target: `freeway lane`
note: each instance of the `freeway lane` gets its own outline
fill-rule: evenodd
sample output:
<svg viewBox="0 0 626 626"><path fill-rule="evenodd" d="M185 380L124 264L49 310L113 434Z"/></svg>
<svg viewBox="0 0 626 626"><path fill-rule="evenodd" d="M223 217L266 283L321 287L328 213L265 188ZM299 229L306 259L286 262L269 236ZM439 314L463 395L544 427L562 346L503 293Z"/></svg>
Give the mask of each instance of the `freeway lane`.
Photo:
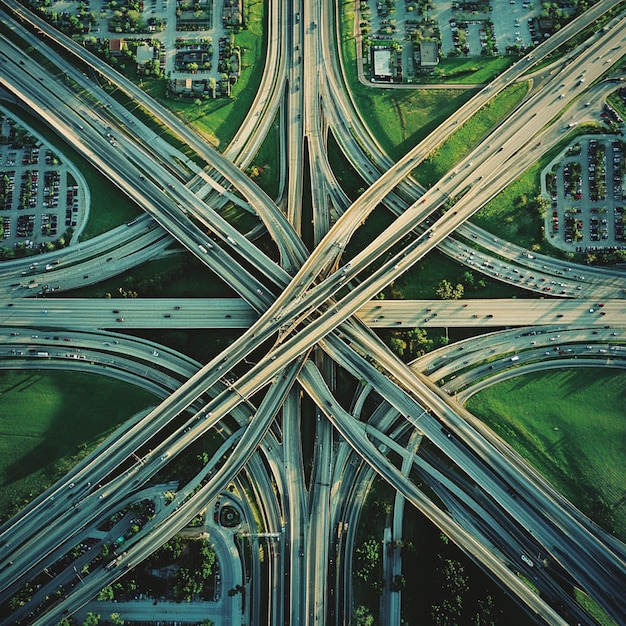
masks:
<svg viewBox="0 0 626 626"><path fill-rule="evenodd" d="M74 102L73 95L63 85L57 84L55 90L46 92L38 89L36 85L26 79L22 66L10 56L4 56L8 60L3 67L12 79L10 83L0 74L0 80L15 92L18 84L25 92L21 94L41 116L49 121L57 130L64 129L67 135L76 137L76 141L88 158L100 167L101 171L115 182L132 198L159 221L166 230L180 241L199 259L221 275L231 285L250 302L258 306L267 298L263 290L264 285L244 268L234 266L228 254L219 246L209 241L207 236L189 219L182 208L183 202L189 211L194 206L210 225L214 233L240 254L245 254L247 259L278 281L284 274L277 265L263 254L224 219L201 202L184 186L174 178L166 187L168 196L164 196L164 188L147 180L142 180L136 167L129 161L124 161L124 153L114 148L106 138L102 124L92 129L91 111L84 104L76 103L69 119L63 119L54 110L63 111L62 103ZM121 143L143 156L140 160L151 163L150 156L129 139ZM32 68L31 73L34 77L45 70L40 68ZM51 108L46 98L53 98L56 103L55 108ZM85 111L85 118L77 118L76 111ZM83 126L79 139L76 133L78 126ZM28 66L32 65L32 61L28 60Z"/></svg>
<svg viewBox="0 0 626 626"><path fill-rule="evenodd" d="M329 96L323 102L330 110L329 115L332 119L334 132L353 165L365 180L372 182L370 158L378 159L378 167L385 171L393 165L377 144L372 141L354 106L346 95L345 82L336 66L334 53L329 48L325 57L333 60L330 72L324 73L331 85L328 89ZM448 125L438 128L411 152L416 153L418 162L447 137L474 112L507 83L502 83L503 75L483 90L455 114ZM560 274L559 266L563 271L572 269L572 265L540 255L542 266L532 267L533 263L522 258L521 249L505 242L498 242L498 246L502 246L504 255L514 254L511 258L519 257L517 263L528 267L530 274L546 275L549 281L552 267L554 276ZM384 198L384 202L396 215L400 215L416 196L422 196L423 190L410 179L404 179L397 188L398 193L407 202L403 203L393 192ZM553 36L505 73L511 82L519 78L530 67L553 50L557 40ZM488 233L468 224L458 228L458 233L476 239L478 244L486 247L493 255L498 256L499 252ZM585 24L589 24L598 14L586 13L569 24L557 36L570 36ZM573 269L578 269L580 274L590 272L597 275L613 276L613 288L616 284L615 279L623 281L622 273L606 268L586 268L574 265ZM604 11L616 4L612 2L595 4L593 10ZM441 243L447 253L452 244L457 248L462 246L452 239ZM579 283L589 296L592 288L590 283ZM499 272L494 275L501 280L506 280L505 273ZM589 41L602 37L602 32L590 37ZM561 60L555 66L559 72L564 66ZM362 145L367 145L368 158L363 154ZM575 50L567 55L566 60L576 56ZM326 18L329 24L333 23L333 18ZM358 142L353 138L356 134L359 138ZM461 257L462 262L469 262Z"/></svg>
<svg viewBox="0 0 626 626"><path fill-rule="evenodd" d="M243 300L238 298L116 299L97 300L85 299L44 298L34 300L15 299L0 308L0 325L7 329L16 328L23 334L26 329L55 330L89 330L107 328L117 331L139 328L219 328L248 329L258 320L258 313ZM499 299L427 300L375 300L364 303L355 313L367 326L374 328L451 327L489 327L544 325L591 327L626 327L626 310L622 300L594 300Z"/></svg>
<svg viewBox="0 0 626 626"><path fill-rule="evenodd" d="M292 271L303 261L305 251L300 240L286 222L282 213L264 192L226 158L198 137L188 126L127 79L72 40L59 32L37 16L12 0L2 0L4 4L23 19L35 25L38 31L46 34L57 44L61 44L65 49L78 57L83 63L87 63L97 72L116 85L119 89L161 121L170 131L174 132L237 189L255 208L280 250L284 267ZM126 132L135 132L134 127ZM131 115L125 114L129 120Z"/></svg>

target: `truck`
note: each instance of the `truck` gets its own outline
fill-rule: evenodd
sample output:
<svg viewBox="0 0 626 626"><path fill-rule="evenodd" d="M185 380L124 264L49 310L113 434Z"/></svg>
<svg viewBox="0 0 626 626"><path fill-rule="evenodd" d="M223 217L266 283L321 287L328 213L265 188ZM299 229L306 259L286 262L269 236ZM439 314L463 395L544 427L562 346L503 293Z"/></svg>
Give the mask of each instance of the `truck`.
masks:
<svg viewBox="0 0 626 626"><path fill-rule="evenodd" d="M49 357L49 353L46 351L37 351L36 354L37 357Z"/></svg>
<svg viewBox="0 0 626 626"><path fill-rule="evenodd" d="M520 556L521 560L527 565L530 567L534 567L534 563L526 554L522 553Z"/></svg>

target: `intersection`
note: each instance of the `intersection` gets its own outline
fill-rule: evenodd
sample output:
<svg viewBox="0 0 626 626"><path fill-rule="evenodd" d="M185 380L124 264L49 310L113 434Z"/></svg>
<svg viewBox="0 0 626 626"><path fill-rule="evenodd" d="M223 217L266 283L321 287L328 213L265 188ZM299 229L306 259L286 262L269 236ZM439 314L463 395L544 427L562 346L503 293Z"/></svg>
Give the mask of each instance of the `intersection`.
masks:
<svg viewBox="0 0 626 626"><path fill-rule="evenodd" d="M179 530L251 463L261 470L258 450L262 450L282 488L279 496L269 486L271 477L255 475L266 532L281 534L283 551L272 554L270 577L272 623L342 623L350 618L331 603L330 582L350 575L331 559L333 529L353 512L336 501L342 467L332 451L339 440L427 516L547 624L586 619L583 610L566 596L562 570L536 569L542 597L532 594L518 576L521 550L542 550L619 622L626 612L623 597L625 548L564 501L527 465L470 426L466 412L444 391L394 357L368 327L361 312L382 289L463 226L466 220L537 158L537 139L545 152L561 138L548 126L583 90L574 83L577 70L587 67L589 80L607 70L593 59L613 49L622 40L623 17L550 74L499 130L460 163L458 176L448 175L425 193L406 177L427 153L422 143L372 181L369 189L351 206L339 195L326 159L320 103L344 109L337 117L354 121L345 100L326 96L335 75L313 71L326 56L329 4L301 6L302 20L296 23L291 11L271 13L285 42L286 58L275 57L275 79L259 97L268 111L281 95L280 81L288 81L289 110L298 117L288 127L286 214L254 185L232 162L210 148L130 84L123 87L197 149L218 177L205 201L192 190L205 175L172 167L150 140L150 131L128 113L88 109L66 85L47 91L24 79L23 67L44 86L53 80L33 60L3 49L2 83L67 135L171 235L236 290L253 315L240 323L246 330L227 351L193 373L149 414L54 488L66 494L70 483L82 487L59 499L45 494L26 507L20 519L1 527L2 558L13 555L1 573L0 600L5 602L26 580L53 563L71 544L78 508L82 527L88 527L129 498L196 439L220 424L230 432L222 452L192 481L178 490L175 505L154 518L130 540L116 568L98 565L87 578L27 623L44 624L84 605L98 590L146 557ZM574 318L550 321L575 325L583 332L599 324L623 328L623 274L575 268L586 288L610 301L599 314L592 302L545 301L555 316L578 307ZM444 477L432 466L421 470L440 495L440 502L432 501L380 451L390 449L422 468L419 454L401 451L393 440L409 429L426 437L460 470ZM373 387L385 400L388 411L363 425L337 402L333 386L335 363ZM279 250L280 264L267 257L211 208L232 198L236 189L268 229ZM342 259L345 246L359 225L380 201L402 209L396 221L353 259ZM307 490L302 469L297 384L318 406L314 479ZM462 108L446 129L438 129L431 141L442 141L462 119L527 70L529 64L560 43L556 36L535 51L533 60L523 59ZM303 136L307 138L313 193L315 249L309 254L300 237ZM147 453L141 448L147 434L156 438L183 413L184 421ZM84 273L80 262L56 268L67 286ZM55 319L52 303L47 314L32 310L23 325L36 328L40 318ZM354 144L345 149L371 173L377 169ZM331 228L327 200L331 195L344 212ZM77 71L72 78L99 100L104 96ZM294 29L306 63L286 44ZM477 488L486 502L482 521L471 493ZM119 141L115 150L103 133L109 124ZM517 266L528 269L536 259L514 255ZM16 265L6 276L5 299L20 265ZM492 302L480 312L461 315L500 315ZM573 32L593 18L590 12L571 24ZM42 534L41 523L54 511L56 522ZM546 261L546 276L557 276L559 264ZM262 449L264 440L277 433L283 440ZM111 481L111 473L134 456L135 460ZM88 60L100 73L113 74L96 59ZM453 209L441 212L443 202L457 196ZM423 321L396 316L396 322L422 325ZM76 309L84 320L90 303L79 303ZM96 317L89 328L111 327ZM605 10L615 3L603 2L589 11ZM160 310L153 324L169 324ZM35 562L30 546L36 541L40 557ZM68 61L58 61L68 75L73 71ZM15 618L25 619L32 608L25 607Z"/></svg>

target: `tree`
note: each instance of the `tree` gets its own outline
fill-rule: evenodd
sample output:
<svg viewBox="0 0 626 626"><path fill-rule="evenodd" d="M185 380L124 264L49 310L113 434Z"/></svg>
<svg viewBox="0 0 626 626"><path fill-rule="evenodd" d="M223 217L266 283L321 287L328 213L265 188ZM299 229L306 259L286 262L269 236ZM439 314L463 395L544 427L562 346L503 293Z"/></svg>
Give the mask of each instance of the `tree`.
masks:
<svg viewBox="0 0 626 626"><path fill-rule="evenodd" d="M109 619L109 624L112 626L122 626L125 624L125 620L121 617L119 613L115 612L110 614Z"/></svg>
<svg viewBox="0 0 626 626"><path fill-rule="evenodd" d="M85 619L83 623L83 626L98 626L100 619L101 616L99 614L97 615L92 612L88 612L85 617Z"/></svg>
<svg viewBox="0 0 626 626"><path fill-rule="evenodd" d="M101 590L96 598L100 601L109 601L114 599L114 594L112 586L108 585Z"/></svg>
<svg viewBox="0 0 626 626"><path fill-rule="evenodd" d="M392 350L400 357L404 355L407 345L406 341L401 338L397 336L392 336L389 343Z"/></svg>
<svg viewBox="0 0 626 626"><path fill-rule="evenodd" d="M423 328L414 328L407 333L410 354L412 359L424 354L432 349L433 345L433 340L428 337L427 331Z"/></svg>
<svg viewBox="0 0 626 626"><path fill-rule="evenodd" d="M458 284L454 287L447 279L442 279L436 289L436 293L441 299L448 300L457 300L463 297L464 292L464 288L462 284Z"/></svg>
<svg viewBox="0 0 626 626"><path fill-rule="evenodd" d="M353 615L353 619L355 626L374 626L374 618L366 607L361 605L355 609Z"/></svg>

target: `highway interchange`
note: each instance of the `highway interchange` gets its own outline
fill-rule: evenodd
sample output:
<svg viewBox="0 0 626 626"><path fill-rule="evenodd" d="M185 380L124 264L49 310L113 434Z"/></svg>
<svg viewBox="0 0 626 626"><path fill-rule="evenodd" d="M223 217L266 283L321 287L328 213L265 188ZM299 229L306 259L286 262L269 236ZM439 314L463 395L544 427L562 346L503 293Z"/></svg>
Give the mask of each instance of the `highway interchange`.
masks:
<svg viewBox="0 0 626 626"><path fill-rule="evenodd" d="M173 504L160 510L127 544L115 567L96 562L79 586L69 588L71 570L40 593L65 585L57 603L28 604L2 623L47 624L84 605L104 586L147 557L237 479L253 483L262 520L260 533L274 534L262 584L257 563L249 623L349 623L350 613L350 548L363 490L375 471L425 514L525 604L535 619L553 624L594 622L567 594L572 583L587 591L618 623L625 620L626 548L579 513L520 459L483 430L451 396L493 372L485 362L496 354L504 365L519 353L520 365L562 362L621 363L624 337L623 272L577 266L529 253L466 224L466 220L562 137L554 120L584 92L575 77L585 68L589 84L609 69L603 58L617 62L623 52L624 15L617 15L602 32L543 72L523 104L471 154L429 191L422 190L408 176L428 152L482 105L615 2L601 2L495 80L395 165L385 158L356 115L334 61L318 71L323 59L333 59L331 4L307 3L287 10L270 1L269 16L274 29L261 90L232 146L221 156L139 90L80 48L84 62L112 81L187 142L207 164L204 172L148 129L43 41L50 57L71 81L59 79L7 41L0 46L0 82L65 136L151 216L57 255L60 264L44 274L17 260L0 267L4 365L88 368L148 384L165 398L162 403L97 450L60 483L28 505L19 517L0 528L0 601L5 601L75 545L79 531L95 526L126 502L142 500L153 476L195 440L215 427L224 429L225 445L190 483L179 487ZM67 289L116 275L163 252L173 236L242 297L231 302L32 300L31 280ZM437 246L470 267L535 292L554 282L554 300L391 303L372 300L382 289ZM462 346L452 345L422 367L403 365L368 328L374 326L540 326L541 341L511 329L503 339L466 350L461 362L451 356ZM213 326L247 329L226 351L202 367L162 346L120 335L122 327L192 328ZM286 109L284 194L276 205L241 172L280 106ZM347 412L333 396L336 363L386 400L366 423ZM324 139L329 126L341 138L343 151L371 186L351 205L339 190L328 163ZM272 261L214 210L232 200L256 213L276 243L281 263ZM351 260L342 260L343 249L358 226L380 201L399 214L394 223ZM299 387L316 403L315 455L310 485L304 479L300 429ZM310 254L300 239L304 150L310 162L315 248ZM77 46L9 0L2 18L26 41L40 41L13 21L16 10L71 53ZM409 431L427 437L458 470L454 471L396 443ZM539 553L554 565L532 569L542 596L532 593L517 574L530 568L519 555ZM433 501L409 479L410 467L438 494ZM450 236L461 231L481 245L481 253ZM389 603L386 623L400 623L399 603ZM258 615L262 587L270 596L268 616ZM350 519L340 547L335 543L337 526ZM384 454L390 449L402 456L401 470ZM424 374L450 378L442 390ZM563 347L557 358L545 354L551 343ZM443 202L457 196L453 209L441 212ZM330 205L341 217L331 221Z"/></svg>

